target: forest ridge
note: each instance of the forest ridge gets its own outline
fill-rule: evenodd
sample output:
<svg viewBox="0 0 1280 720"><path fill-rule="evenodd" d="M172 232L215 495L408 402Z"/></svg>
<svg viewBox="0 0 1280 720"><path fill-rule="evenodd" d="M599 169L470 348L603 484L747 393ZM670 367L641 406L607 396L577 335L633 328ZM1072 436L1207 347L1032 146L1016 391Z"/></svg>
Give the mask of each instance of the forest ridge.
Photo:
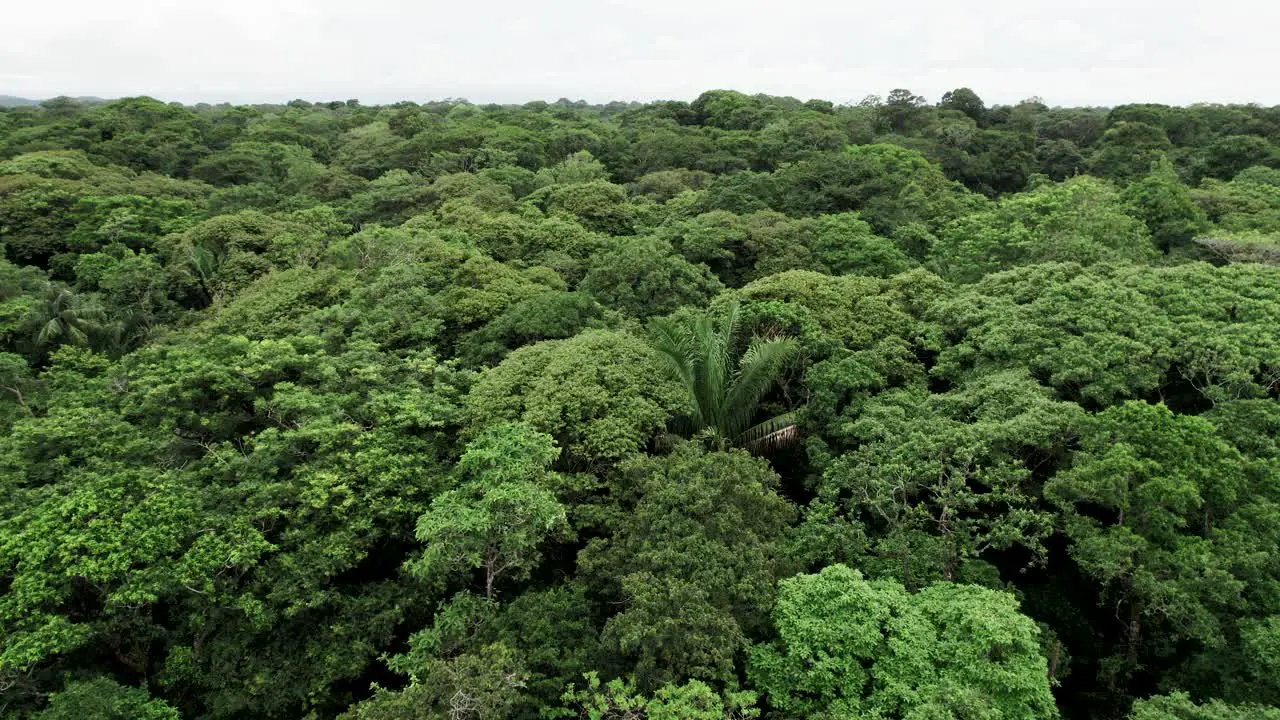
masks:
<svg viewBox="0 0 1280 720"><path fill-rule="evenodd" d="M1127 105L1108 109L1049 107L1037 100L992 108L964 87L933 102L902 89L852 105L714 90L691 102L474 104L458 100L370 107L356 102L181 106L143 97L91 103L65 98L0 110L0 717L48 720L494 720L499 719L1280 720L1280 107Z"/></svg>

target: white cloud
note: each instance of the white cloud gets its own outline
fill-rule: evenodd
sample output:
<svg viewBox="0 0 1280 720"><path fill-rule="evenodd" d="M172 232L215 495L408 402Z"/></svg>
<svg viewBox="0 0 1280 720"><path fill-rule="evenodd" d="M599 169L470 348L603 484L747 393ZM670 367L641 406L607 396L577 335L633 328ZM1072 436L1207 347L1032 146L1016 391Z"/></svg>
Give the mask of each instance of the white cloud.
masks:
<svg viewBox="0 0 1280 720"><path fill-rule="evenodd" d="M476 101L521 101L565 96L590 100L684 98L717 87L846 101L904 86L933 99L955 86L970 86L990 102L1012 102L1036 94L1052 104L1113 104L1130 101L1280 103L1280 87L1273 78L1280 51L1270 36L1280 24L1280 4L1269 0L1155 1L931 0L735 0L554 0L550 2L403 0L130 0L113 4L80 0L33 3L13 1L3 12L5 42L0 48L0 92L39 97L61 94L114 96L144 94L181 101L273 101L358 97L367 102L464 96Z"/></svg>

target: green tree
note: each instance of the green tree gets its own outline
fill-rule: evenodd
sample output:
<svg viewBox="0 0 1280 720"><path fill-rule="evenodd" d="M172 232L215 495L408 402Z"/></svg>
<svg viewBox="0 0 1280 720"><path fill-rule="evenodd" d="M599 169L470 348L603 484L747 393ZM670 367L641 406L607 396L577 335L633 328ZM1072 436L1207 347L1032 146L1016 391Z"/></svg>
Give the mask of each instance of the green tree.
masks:
<svg viewBox="0 0 1280 720"><path fill-rule="evenodd" d="M568 527L565 509L556 499L554 478L547 478L547 469L560 453L548 435L533 432L526 426L506 424L489 428L469 444L456 467L465 480L460 487L433 498L430 510L417 520L416 536L425 546L424 555L411 563L409 572L432 583L444 581L461 572L482 570L485 598L494 599L495 585L502 579L519 580L527 577L539 562L539 544L563 536Z"/></svg>
<svg viewBox="0 0 1280 720"><path fill-rule="evenodd" d="M26 358L15 354L4 352L0 354L0 388L4 393L4 402L0 406L0 426L7 430L12 422L21 417L34 415L38 385Z"/></svg>
<svg viewBox="0 0 1280 720"><path fill-rule="evenodd" d="M83 680L68 683L66 687L50 696L48 707L31 716L40 720L81 720L88 718L107 720L178 720L180 716L176 710L162 700L151 698L145 690L123 686L105 677Z"/></svg>
<svg viewBox="0 0 1280 720"><path fill-rule="evenodd" d="M1039 171L1050 179L1059 182L1083 173L1087 164L1084 155L1076 144L1068 139L1057 138L1038 143L1036 150L1036 155Z"/></svg>
<svg viewBox="0 0 1280 720"><path fill-rule="evenodd" d="M856 275L834 276L811 271L794 270L763 278L716 299L715 307L726 307L736 301L741 304L744 323L753 333L766 336L781 335L794 338L809 359L822 359L838 349L861 350L874 346L885 337L911 335L914 331L912 319L899 304L897 294L891 291L892 281Z"/></svg>
<svg viewBox="0 0 1280 720"><path fill-rule="evenodd" d="M346 204L346 216L355 224L378 223L390 226L399 224L426 209L434 198L431 180L403 169L393 169L374 179L358 193L354 194Z"/></svg>
<svg viewBox="0 0 1280 720"><path fill-rule="evenodd" d="M740 450L707 452L685 442L667 457L636 457L621 465L614 484L617 504L604 509L601 525L607 535L589 542L577 557L585 577L614 600L619 611L606 621L602 640L646 692L664 683L694 678L710 682L733 683L735 665L750 638L763 631L776 580L789 573L780 542L794 510L777 492L779 479L764 462Z"/></svg>
<svg viewBox="0 0 1280 720"><path fill-rule="evenodd" d="M913 221L922 222L933 229L980 206L983 199L974 196L957 183L947 179L938 166L930 162L918 152L894 145L876 144L851 147L840 153L830 153L781 168L773 177L776 208L790 214L811 215L858 211L877 233L889 235L898 227Z"/></svg>
<svg viewBox="0 0 1280 720"><path fill-rule="evenodd" d="M193 225L198 213L195 203L188 200L147 197L135 195L101 197L91 196L79 199L75 212L80 219L68 240L76 252L85 252L118 243L135 250L154 248L161 237L177 232L181 232Z"/></svg>
<svg viewBox="0 0 1280 720"><path fill-rule="evenodd" d="M18 421L0 443L0 476L6 477L0 562L11 581L3 590L0 664L5 672L59 673L76 670L81 658L103 658L90 664L128 677L150 679L187 714L292 716L305 704L330 711L343 705L341 683L359 677L384 649L393 629L426 602L399 572L415 522L448 477L439 455L447 446L442 431L453 412L447 372L422 353L401 359L359 342L327 349L315 338L257 341L218 335L201 340L197 332L182 343L140 350L117 364L73 346L59 350L47 375L55 411Z"/></svg>
<svg viewBox="0 0 1280 720"><path fill-rule="evenodd" d="M643 449L663 428L669 417L684 408L680 387L665 377L650 348L640 339L615 331L589 330L569 339L543 341L514 351L496 366L483 372L464 401L465 436L475 436L485 428L504 421L521 421L553 437L561 450L560 467L578 470L610 464Z"/></svg>
<svg viewBox="0 0 1280 720"><path fill-rule="evenodd" d="M759 716L759 710L755 708L755 694L750 692L731 692L722 697L706 684L695 679L681 685L667 684L657 689L651 697L646 697L637 690L633 681L618 679L602 684L597 673L591 672L584 675L585 682L582 689L571 683L560 699L566 705L547 711L546 718L591 718L595 720L742 720Z"/></svg>
<svg viewBox="0 0 1280 720"><path fill-rule="evenodd" d="M980 97L972 90L966 87L962 87L945 93L938 104L939 108L961 112L972 119L981 124L985 118L986 108Z"/></svg>
<svg viewBox="0 0 1280 720"><path fill-rule="evenodd" d="M1166 134L1162 128L1141 121L1121 121L1116 123L1103 134L1090 158L1089 167L1096 175L1122 183L1127 183L1145 174L1161 155L1169 152L1172 147Z"/></svg>
<svg viewBox="0 0 1280 720"><path fill-rule="evenodd" d="M1271 329L1280 317L1280 297L1272 289L1280 268L1271 265L1244 263L1215 268L1204 263L1190 263L1161 269L1155 275L1132 269L1126 282L1151 300L1168 319L1171 368L1176 374L1168 383L1185 382L1182 391L1190 390L1200 397L1192 400L1176 397L1177 386L1169 389L1170 401L1219 403L1244 398L1273 397L1280 380L1280 340Z"/></svg>
<svg viewBox="0 0 1280 720"><path fill-rule="evenodd" d="M833 116L814 112L789 114L772 122L760 131L760 167L775 168L781 165L824 153L838 151L848 144L848 137Z"/></svg>
<svg viewBox="0 0 1280 720"><path fill-rule="evenodd" d="M1074 264L1042 264L990 274L966 290L933 305L927 315L951 340L938 356L933 375L953 381L983 376L997 369L1025 368L1042 383L1055 388L1063 399L1106 407L1120 398L1144 396L1159 389L1165 381L1174 342L1169 320L1157 305L1130 282L1105 269L1090 273ZM1135 275L1153 271L1135 270Z"/></svg>
<svg viewBox="0 0 1280 720"><path fill-rule="evenodd" d="M1167 253L1185 246L1194 238L1209 228L1207 216L1193 201L1188 188L1180 181L1172 164L1167 158L1162 157L1153 165L1151 173L1125 189L1123 196L1133 215L1144 222L1151 234L1153 242L1163 251Z"/></svg>
<svg viewBox="0 0 1280 720"><path fill-rule="evenodd" d="M193 111L176 103L166 104L148 96L114 100L95 107L89 114L88 125L103 141L91 148L91 154L114 164L140 171L152 171L167 175L184 175L208 151L201 136L206 124Z"/></svg>
<svg viewBox="0 0 1280 720"><path fill-rule="evenodd" d="M496 643L451 658L433 661L415 669L408 687L399 692L379 691L372 698L356 705L348 712L341 715L342 720L505 720L516 716L523 703L522 691L527 673L520 661L519 654L507 646Z"/></svg>
<svg viewBox="0 0 1280 720"><path fill-rule="evenodd" d="M584 149L569 156L557 164L539 170L534 180L536 186L565 185L603 181L608 181L609 175L604 165L595 159L593 155Z"/></svg>
<svg viewBox="0 0 1280 720"><path fill-rule="evenodd" d="M905 133L918 129L926 120L928 111L927 100L922 96L916 95L909 90L900 88L891 91L886 97L884 103L877 108L885 124L894 132Z"/></svg>
<svg viewBox="0 0 1280 720"><path fill-rule="evenodd" d="M815 575L803 575L781 582L773 618L780 639L753 649L748 676L770 705L786 713L814 719L851 717L914 718L1058 718L1046 675L1046 661L1039 651L1039 631L1035 623L1018 611L1018 603L1011 595L974 586L939 583L912 595L894 581L865 581L859 572L837 564Z"/></svg>
<svg viewBox="0 0 1280 720"><path fill-rule="evenodd" d="M1204 173L1208 177L1227 179L1252 166L1271 164L1273 168L1280 161L1275 148L1267 139L1250 135L1228 135L1212 142L1205 148Z"/></svg>
<svg viewBox="0 0 1280 720"><path fill-rule="evenodd" d="M750 96L731 90L708 90L697 97L689 106L699 124L710 125L728 130L758 130L764 127L770 118L776 114L776 108L769 107L763 96Z"/></svg>
<svg viewBox="0 0 1280 720"><path fill-rule="evenodd" d="M78 295L67 287L50 283L40 294L36 303L30 308L27 322L33 329L32 343L36 352L42 354L59 345L66 344L88 346L106 330L106 317L101 307L85 296Z"/></svg>
<svg viewBox="0 0 1280 720"><path fill-rule="evenodd" d="M672 312L683 306L704 304L724 287L705 265L691 263L676 253L669 243L659 238L643 237L620 239L593 255L587 262L587 271L579 287L605 305L641 319Z"/></svg>
<svg viewBox="0 0 1280 720"><path fill-rule="evenodd" d="M853 407L833 423L829 438L836 447L847 445L856 448L835 458L824 470L813 509L834 508L839 515L811 511L808 525L849 519L865 539L866 556L858 558L855 547L812 547L819 557L851 557L878 577L894 575L910 589L941 579L988 583L996 568L984 561L1014 547L1026 554L1028 566L1047 563L1046 540L1052 535L1053 515L1039 506L1034 472L1065 456L1083 414L1076 405L1052 400L1052 393L1036 383L1021 370L989 373L946 393L928 394L920 386L888 391ZM816 538L824 528L806 527Z"/></svg>
<svg viewBox="0 0 1280 720"><path fill-rule="evenodd" d="M310 151L297 145L269 142L243 141L234 143L229 147L206 156L192 168L190 175L216 186L258 183L265 183L282 192L294 194L304 191L323 173L323 167L313 159Z"/></svg>
<svg viewBox="0 0 1280 720"><path fill-rule="evenodd" d="M1232 572L1236 569L1230 557L1217 551L1218 527L1228 525L1249 487L1239 452L1216 434L1213 424L1202 418L1176 415L1163 406L1132 401L1106 409L1082 427L1082 449L1069 468L1045 483L1044 496L1059 509L1061 524L1071 542L1070 556L1096 585L1099 600L1116 608L1108 617L1115 654L1100 666L1112 682L1122 684L1144 664L1174 650L1172 642L1148 643L1143 639L1153 637L1194 639L1208 647L1217 646L1224 631L1219 609L1238 607L1245 583Z"/></svg>
<svg viewBox="0 0 1280 720"><path fill-rule="evenodd" d="M45 266L54 255L71 249L69 239L76 226L76 218L73 211L83 191L79 183L67 180L47 180L27 174L15 175L0 174L0 227L3 231L5 249L8 257L17 261Z"/></svg>
<svg viewBox="0 0 1280 720"><path fill-rule="evenodd" d="M1280 720L1280 708L1268 707L1254 704L1244 705L1229 705L1219 700L1214 700L1201 704L1196 704L1184 693L1178 693L1137 700L1128 720Z"/></svg>
<svg viewBox="0 0 1280 720"><path fill-rule="evenodd" d="M973 281L990 272L1018 265L1056 261L1086 264L1109 261L1146 262L1154 257L1154 248L1143 222L1128 215L1119 195L1107 184L1092 178L1079 178L1002 199L994 208L957 219L945 227L931 249L930 257L946 276L963 281Z"/></svg>
<svg viewBox="0 0 1280 720"><path fill-rule="evenodd" d="M334 159L336 164L355 175L372 180L395 168L405 169L404 161L407 148L404 140L394 134L386 123L374 122L369 124L350 129L341 137Z"/></svg>
<svg viewBox="0 0 1280 720"><path fill-rule="evenodd" d="M562 215L574 218L591 230L611 235L629 235L633 231L635 219L634 212L628 202L625 188L602 180L592 180L565 185L553 185L528 196L525 201L538 203L549 215Z"/></svg>
<svg viewBox="0 0 1280 720"><path fill-rule="evenodd" d="M1207 178L1191 192L1193 198L1220 230L1233 231L1244 231L1255 230L1272 234L1280 232L1280 186L1253 175L1242 173L1240 178L1227 182Z"/></svg>
<svg viewBox="0 0 1280 720"><path fill-rule="evenodd" d="M567 339L586 329L610 327L615 321L617 315L607 310L587 294L579 292L547 292L516 302L482 328L468 335L460 345L459 355L478 364L496 364L512 350L544 340Z"/></svg>
<svg viewBox="0 0 1280 720"><path fill-rule="evenodd" d="M899 273L911 267L914 263L894 241L873 234L869 225L855 213L841 213L817 218L814 227L814 254L834 275L855 274L885 277Z"/></svg>
<svg viewBox="0 0 1280 720"><path fill-rule="evenodd" d="M790 218L775 211L759 211L743 215L717 210L666 223L655 231L659 236L670 241L680 254L693 263L706 264L728 287L737 287L751 280L786 270L819 268L821 264L812 251L814 224L813 220Z"/></svg>
<svg viewBox="0 0 1280 720"><path fill-rule="evenodd" d="M756 450L764 450L791 443L797 431L794 413L787 413L754 423L762 399L775 384L788 362L797 352L797 344L789 338L753 337L738 355L741 312L736 304L728 307L721 317L698 315L656 319L650 326L650 342L666 374L681 387L693 412L688 416L688 433L695 436L706 434L714 446L722 450L731 445L740 445Z"/></svg>

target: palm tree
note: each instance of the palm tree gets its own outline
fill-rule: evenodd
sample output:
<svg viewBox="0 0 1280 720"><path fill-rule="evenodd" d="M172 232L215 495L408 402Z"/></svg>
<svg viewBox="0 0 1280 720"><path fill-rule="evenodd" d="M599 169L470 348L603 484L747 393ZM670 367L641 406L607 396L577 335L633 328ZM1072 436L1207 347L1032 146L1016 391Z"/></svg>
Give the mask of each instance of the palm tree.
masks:
<svg viewBox="0 0 1280 720"><path fill-rule="evenodd" d="M739 329L740 315L738 306L734 303L720 319L705 315L685 319L661 318L653 321L650 328L651 344L667 373L683 386L688 395L692 412L689 418L690 434L709 433L720 450L733 444L755 451L767 450L792 442L797 436L794 412L789 412L752 425L760 400L774 386L785 364L797 351L796 343L790 338L769 338L753 337L740 357L733 358L734 341Z"/></svg>
<svg viewBox="0 0 1280 720"><path fill-rule="evenodd" d="M208 248L201 244L191 245L187 266L188 271L198 283L201 290L205 295L209 302L216 300L220 294L217 279L226 258L224 254Z"/></svg>
<svg viewBox="0 0 1280 720"><path fill-rule="evenodd" d="M30 310L30 319L35 331L34 343L37 349L41 350L62 344L89 345L90 335L101 329L105 320L105 313L97 305L74 293L67 287L51 283L43 291L38 301Z"/></svg>

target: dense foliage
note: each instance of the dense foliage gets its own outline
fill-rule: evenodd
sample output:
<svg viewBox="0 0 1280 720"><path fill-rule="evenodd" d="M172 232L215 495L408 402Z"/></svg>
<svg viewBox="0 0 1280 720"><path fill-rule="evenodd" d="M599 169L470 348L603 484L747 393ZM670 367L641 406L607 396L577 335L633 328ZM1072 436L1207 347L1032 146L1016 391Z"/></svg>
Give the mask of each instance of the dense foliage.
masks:
<svg viewBox="0 0 1280 720"><path fill-rule="evenodd" d="M0 714L14 718L460 720L507 718L791 719L1280 718L1280 106L1051 108L1036 100L988 108L972 90L956 89L934 105L903 89L851 106L712 90L689 103L475 105L462 101L368 107L356 103L184 107L140 97L92 104L63 98L0 113Z"/></svg>

